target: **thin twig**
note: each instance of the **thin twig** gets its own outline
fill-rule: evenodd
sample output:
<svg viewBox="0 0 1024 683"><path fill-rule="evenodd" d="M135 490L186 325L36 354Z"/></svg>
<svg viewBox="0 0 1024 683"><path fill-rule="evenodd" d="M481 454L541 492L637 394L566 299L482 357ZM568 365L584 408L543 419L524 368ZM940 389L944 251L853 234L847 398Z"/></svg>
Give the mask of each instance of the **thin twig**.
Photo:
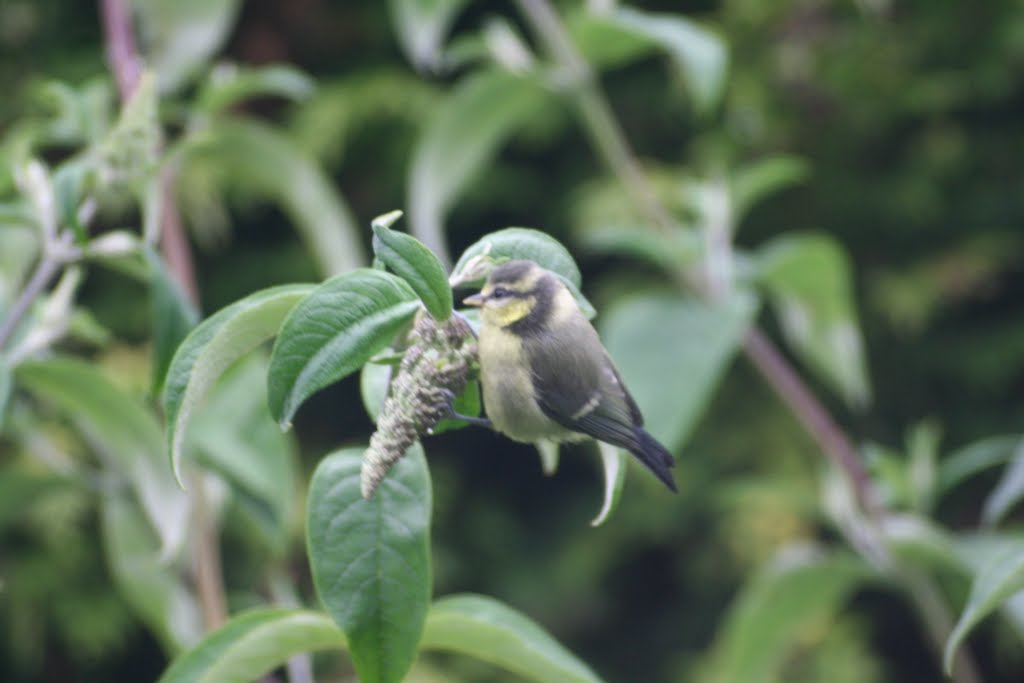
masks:
<svg viewBox="0 0 1024 683"><path fill-rule="evenodd" d="M189 487L193 504L192 510L194 521L192 540L193 544L193 572L203 618L205 631L211 631L224 623L228 613L222 579L222 570L217 531L209 505L205 481L196 472L190 478Z"/></svg>
<svg viewBox="0 0 1024 683"><path fill-rule="evenodd" d="M743 343L743 348L747 357L793 413L804 428L839 469L844 472L852 487L860 507L873 519L878 519L881 512L880 503L856 451L843 431L769 338L758 327L752 327Z"/></svg>
<svg viewBox="0 0 1024 683"><path fill-rule="evenodd" d="M44 247L43 252L37 265L31 277L0 326L0 350L9 341L16 331L21 321L35 300L45 289L62 265L62 260L51 249Z"/></svg>
<svg viewBox="0 0 1024 683"><path fill-rule="evenodd" d="M142 72L141 62L136 44L129 7L124 0L101 0L101 12L105 38L107 57L116 81L121 101L127 101L133 92Z"/></svg>

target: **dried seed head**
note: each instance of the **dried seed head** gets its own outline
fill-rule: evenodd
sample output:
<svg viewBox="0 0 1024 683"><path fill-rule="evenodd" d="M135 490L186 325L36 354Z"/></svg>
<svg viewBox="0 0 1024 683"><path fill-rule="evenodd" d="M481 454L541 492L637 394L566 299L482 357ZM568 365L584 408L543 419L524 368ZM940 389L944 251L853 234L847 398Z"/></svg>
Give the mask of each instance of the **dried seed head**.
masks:
<svg viewBox="0 0 1024 683"><path fill-rule="evenodd" d="M449 413L453 397L464 391L471 367L477 356L477 347L470 328L460 316L452 316L447 321L439 322L423 312L409 335L409 344L377 421L377 428L364 455L361 476L361 491L364 498L369 498L392 466L419 437L428 432Z"/></svg>

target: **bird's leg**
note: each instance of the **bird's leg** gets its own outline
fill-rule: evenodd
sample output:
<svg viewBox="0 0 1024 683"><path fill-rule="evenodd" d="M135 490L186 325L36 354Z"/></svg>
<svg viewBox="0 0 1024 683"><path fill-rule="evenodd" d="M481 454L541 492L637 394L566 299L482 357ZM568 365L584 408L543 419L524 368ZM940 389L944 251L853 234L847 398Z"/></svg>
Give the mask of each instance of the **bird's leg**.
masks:
<svg viewBox="0 0 1024 683"><path fill-rule="evenodd" d="M488 418L467 416L459 413L454 409L455 394L449 390L445 389L449 396L446 418L449 419L461 420L473 425L489 428L494 428L492 423Z"/></svg>

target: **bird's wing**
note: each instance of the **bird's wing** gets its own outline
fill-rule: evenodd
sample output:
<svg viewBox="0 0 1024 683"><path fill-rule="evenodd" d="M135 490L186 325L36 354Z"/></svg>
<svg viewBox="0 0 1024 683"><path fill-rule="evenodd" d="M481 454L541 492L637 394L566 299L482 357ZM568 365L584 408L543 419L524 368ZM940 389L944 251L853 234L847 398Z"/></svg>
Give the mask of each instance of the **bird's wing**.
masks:
<svg viewBox="0 0 1024 683"><path fill-rule="evenodd" d="M635 403L624 387L611 361L603 351L595 354L593 350L602 348L595 332L588 322L580 316L579 321L551 334L542 335L530 340L524 345L530 365L537 402L546 416L566 428L630 450L642 449L642 445L636 430L643 422Z"/></svg>

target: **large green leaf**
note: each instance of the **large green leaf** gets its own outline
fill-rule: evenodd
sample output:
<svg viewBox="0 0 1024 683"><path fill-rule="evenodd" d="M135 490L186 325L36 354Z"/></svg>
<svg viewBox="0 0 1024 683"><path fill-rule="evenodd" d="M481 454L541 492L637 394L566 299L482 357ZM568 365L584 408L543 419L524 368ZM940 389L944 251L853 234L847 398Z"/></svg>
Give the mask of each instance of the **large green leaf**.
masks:
<svg viewBox="0 0 1024 683"><path fill-rule="evenodd" d="M357 224L347 204L321 166L278 130L264 124L233 117L218 121L208 129L191 137L184 149L183 174L189 173L189 161L194 157L199 163L214 164L222 181L229 186L264 195L278 203L291 220L324 275L331 275L365 265L366 259Z"/></svg>
<svg viewBox="0 0 1024 683"><path fill-rule="evenodd" d="M282 609L261 609L235 616L217 630L210 633L194 647L177 658L159 679L159 683L248 683L282 665L294 655L321 650L342 649L346 647L345 637L331 620L324 614L308 610Z"/></svg>
<svg viewBox="0 0 1024 683"><path fill-rule="evenodd" d="M875 576L865 563L853 557L841 556L827 556L816 553L795 554L798 550L794 548L745 586L730 608L716 640L714 654L714 680L724 683L768 683L780 679L780 671L788 651L798 640L803 630L836 613L847 596L861 585Z"/></svg>
<svg viewBox="0 0 1024 683"><path fill-rule="evenodd" d="M293 530L297 472L296 452L291 435L282 432L270 416L266 406L266 375L268 363L266 354L259 352L247 356L229 370L211 391L206 406L195 415L190 432L190 441L200 462L222 475L242 495L239 499L253 515L270 548L280 554L285 552Z"/></svg>
<svg viewBox="0 0 1024 683"><path fill-rule="evenodd" d="M363 499L360 490L362 449L344 449L327 456L316 469L310 486L307 522L308 549L314 582L321 600L346 634L355 668L362 683L398 683L407 672L416 654L430 600L431 582L429 531L431 511L431 486L423 450L416 444L395 465L370 500Z"/></svg>
<svg viewBox="0 0 1024 683"><path fill-rule="evenodd" d="M101 529L106 559L110 572L119 591L140 618L161 640L167 652L172 653L189 646L198 640L202 631L202 622L198 603L172 565L160 558L158 540L134 503L125 497L112 493L101 497Z"/></svg>
<svg viewBox="0 0 1024 683"><path fill-rule="evenodd" d="M485 254L494 259L522 259L529 260L556 274L562 279L578 288L582 285L582 278L578 266L569 251L557 240L544 232L530 228L510 227L486 235L465 250L453 269L453 278L460 278L472 260ZM481 284L482 280L465 282L464 284Z"/></svg>
<svg viewBox="0 0 1024 683"><path fill-rule="evenodd" d="M967 603L957 623L946 644L944 655L944 666L948 675L951 671L957 650L968 635L983 619L1009 599L1024 590L1024 541L1007 547L978 571L973 582Z"/></svg>
<svg viewBox="0 0 1024 683"><path fill-rule="evenodd" d="M618 301L601 319L599 327L608 350L646 419L648 430L672 451L684 444L701 412L713 393L723 372L736 351L757 309L755 297L737 291L729 300L711 304L670 294L641 294Z"/></svg>
<svg viewBox="0 0 1024 683"><path fill-rule="evenodd" d="M809 165L800 158L789 156L776 156L762 159L739 168L733 173L730 184L734 215L737 222L755 205L763 199L803 180L809 175Z"/></svg>
<svg viewBox="0 0 1024 683"><path fill-rule="evenodd" d="M276 334L286 316L299 301L315 289L313 285L284 285L257 292L226 307L197 326L178 348L173 358L166 378L163 399L170 459L175 476L180 480L180 466L186 429L193 411L220 375L239 358Z"/></svg>
<svg viewBox="0 0 1024 683"><path fill-rule="evenodd" d="M784 334L796 352L802 355L812 368L851 405L863 407L870 399L870 389L866 370L862 337L853 298L851 269L848 259L840 244L830 237L822 234L785 235L764 246L755 259L759 279L770 295Z"/></svg>
<svg viewBox="0 0 1024 683"><path fill-rule="evenodd" d="M286 64L276 64L256 68L222 65L214 69L203 85L196 102L196 109L206 114L215 114L227 109L241 101L257 96L274 95L296 100L301 99L313 93L315 85L311 78L294 67Z"/></svg>
<svg viewBox="0 0 1024 683"><path fill-rule="evenodd" d="M443 226L446 212L474 177L482 170L504 141L542 105L549 95L536 80L497 70L478 71L462 81L429 117L415 148L410 168L408 205L411 232L444 261L448 261Z"/></svg>
<svg viewBox="0 0 1024 683"><path fill-rule="evenodd" d="M601 679L591 670L538 625L520 613L491 598L466 594L446 597L435 602L429 612L423 634L422 649L447 651L468 655L504 668L536 683L600 683Z"/></svg>
<svg viewBox="0 0 1024 683"><path fill-rule="evenodd" d="M941 460L939 467L937 488L940 495L950 491L963 481L983 471L1009 462L1024 445L1024 438L1020 435L1000 435L974 442L958 449Z"/></svg>
<svg viewBox="0 0 1024 683"><path fill-rule="evenodd" d="M162 91L172 91L178 89L216 53L230 34L241 3L237 0L177 0L170 2L163 0L135 0L132 4L138 15L141 38L147 63L158 72Z"/></svg>
<svg viewBox="0 0 1024 683"><path fill-rule="evenodd" d="M723 40L710 30L681 15L652 13L622 6L610 12L593 14L586 23L604 25L604 29L586 28L578 21L578 30L590 35L590 48L605 53L610 49L616 50L614 58L605 57L602 61L621 62L643 55L642 42L655 45L667 53L682 73L697 110L708 113L720 101L726 80L728 54ZM612 48L608 46L612 41L621 42L628 46ZM594 33L604 36L604 42L599 44L593 39Z"/></svg>
<svg viewBox="0 0 1024 683"><path fill-rule="evenodd" d="M406 281L423 302L428 311L436 320L445 320L452 314L453 297L444 268L438 259L427 247L414 237L391 230L390 226L402 215L399 210L379 217L373 221L373 248L376 256L390 270Z"/></svg>
<svg viewBox="0 0 1024 683"><path fill-rule="evenodd" d="M474 279L467 277L467 270L479 256L486 255L495 260L509 260L522 259L532 261L555 274L570 289L587 318L592 318L596 312L580 291L582 279L578 266L569 251L557 240L543 232L530 228L510 227L486 235L464 251L452 271L452 279L461 286L482 284L483 278Z"/></svg>
<svg viewBox="0 0 1024 683"><path fill-rule="evenodd" d="M57 357L46 360L21 363L16 370L16 378L19 385L55 406L76 424L112 473L130 480L143 509L159 536L162 554L167 557L181 547L187 530L189 507L187 497L175 483L162 457L162 438L156 418L114 384L92 364L77 359Z"/></svg>
<svg viewBox="0 0 1024 683"><path fill-rule="evenodd" d="M296 410L310 395L360 368L402 328L420 306L420 301L405 281L393 275L377 270L362 269L337 276L319 286L291 311L281 328L273 350L268 378L268 402L273 416L284 426L289 426Z"/></svg>
<svg viewBox="0 0 1024 683"><path fill-rule="evenodd" d="M164 379L176 349L189 332L199 322L199 314L194 304L187 298L179 284L165 266L162 258L152 248L145 248L145 255L150 267L151 310L152 320L153 351L152 370L152 384L155 395L161 392Z"/></svg>
<svg viewBox="0 0 1024 683"><path fill-rule="evenodd" d="M390 10L401 45L410 61L419 69L436 70L442 65L442 46L448 30L461 8L466 4L467 0L390 0Z"/></svg>

